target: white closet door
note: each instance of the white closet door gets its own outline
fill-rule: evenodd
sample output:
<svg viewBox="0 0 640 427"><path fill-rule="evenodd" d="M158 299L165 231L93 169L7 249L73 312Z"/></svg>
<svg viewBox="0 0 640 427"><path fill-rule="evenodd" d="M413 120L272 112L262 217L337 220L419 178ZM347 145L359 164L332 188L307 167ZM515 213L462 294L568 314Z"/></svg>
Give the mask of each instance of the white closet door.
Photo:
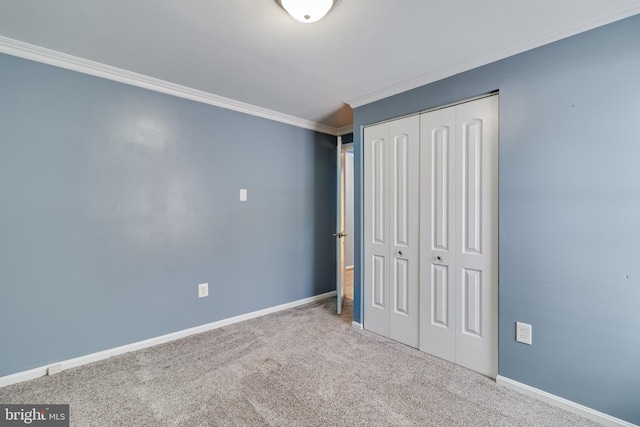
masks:
<svg viewBox="0 0 640 427"><path fill-rule="evenodd" d="M391 305L390 316L390 338L416 348L419 344L419 297L418 293L419 281L419 189L419 116L412 116L389 123L390 129L390 210L390 298Z"/></svg>
<svg viewBox="0 0 640 427"><path fill-rule="evenodd" d="M418 264L419 236L418 225L419 193L418 189L419 163L419 116L414 116L366 128L364 134L364 216L365 220L364 299L364 325L367 329L414 347L418 346L419 335Z"/></svg>
<svg viewBox="0 0 640 427"><path fill-rule="evenodd" d="M456 160L456 234L457 238L456 261L456 310L459 324L456 337L456 363L491 377L496 378L498 371L498 177L498 96L494 96L456 106L457 151Z"/></svg>
<svg viewBox="0 0 640 427"><path fill-rule="evenodd" d="M364 218L364 328L384 336L389 336L389 273L388 269L389 235L389 205L388 200L389 188L388 169L389 123L385 123L364 129L364 135Z"/></svg>
<svg viewBox="0 0 640 427"><path fill-rule="evenodd" d="M421 288L420 292L421 308L420 337L420 350L455 363L456 318L455 313L455 258L457 241L455 237L455 165L456 149L455 138L456 124L455 106L421 115L421 138L420 157L421 161L420 204L420 266Z"/></svg>
<svg viewBox="0 0 640 427"><path fill-rule="evenodd" d="M497 374L498 348L498 266L498 96L493 96L421 115L421 198L420 214L421 232L421 286L420 349L494 378Z"/></svg>

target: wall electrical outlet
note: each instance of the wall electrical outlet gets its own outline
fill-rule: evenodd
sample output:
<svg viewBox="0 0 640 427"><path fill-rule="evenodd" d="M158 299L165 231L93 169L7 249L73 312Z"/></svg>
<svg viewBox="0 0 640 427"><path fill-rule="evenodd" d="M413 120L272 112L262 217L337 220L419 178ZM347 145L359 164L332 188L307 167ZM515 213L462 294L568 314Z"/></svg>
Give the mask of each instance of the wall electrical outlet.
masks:
<svg viewBox="0 0 640 427"><path fill-rule="evenodd" d="M520 322L516 322L516 341L525 344L532 345L532 325Z"/></svg>
<svg viewBox="0 0 640 427"><path fill-rule="evenodd" d="M203 283L198 285L198 297L200 298L207 297L208 295L208 283Z"/></svg>

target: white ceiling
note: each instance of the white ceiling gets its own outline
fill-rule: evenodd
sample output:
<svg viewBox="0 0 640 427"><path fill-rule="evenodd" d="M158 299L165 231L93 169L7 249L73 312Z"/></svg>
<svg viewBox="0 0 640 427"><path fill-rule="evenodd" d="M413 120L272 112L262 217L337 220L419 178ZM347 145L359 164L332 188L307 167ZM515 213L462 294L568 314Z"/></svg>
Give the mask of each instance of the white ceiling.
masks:
<svg viewBox="0 0 640 427"><path fill-rule="evenodd" d="M351 108L387 96L611 22L640 13L640 0L340 0L324 20L313 24L301 24L289 17L274 0L0 0L0 41L16 40L104 64L334 128L341 128L352 124Z"/></svg>

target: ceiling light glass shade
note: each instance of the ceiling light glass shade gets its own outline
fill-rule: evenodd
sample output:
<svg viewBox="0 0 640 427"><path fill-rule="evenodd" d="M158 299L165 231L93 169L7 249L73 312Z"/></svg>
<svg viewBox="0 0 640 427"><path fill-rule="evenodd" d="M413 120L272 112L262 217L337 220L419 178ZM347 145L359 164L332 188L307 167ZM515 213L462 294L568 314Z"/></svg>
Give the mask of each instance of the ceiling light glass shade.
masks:
<svg viewBox="0 0 640 427"><path fill-rule="evenodd" d="M295 19L301 22L308 23L316 22L324 17L334 5L335 0L279 0L283 8Z"/></svg>

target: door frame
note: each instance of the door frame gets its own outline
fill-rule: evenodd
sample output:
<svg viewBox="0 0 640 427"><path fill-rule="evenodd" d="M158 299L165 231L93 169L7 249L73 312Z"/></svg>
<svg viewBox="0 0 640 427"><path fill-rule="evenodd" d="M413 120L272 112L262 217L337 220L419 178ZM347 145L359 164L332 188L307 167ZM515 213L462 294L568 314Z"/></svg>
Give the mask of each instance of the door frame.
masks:
<svg viewBox="0 0 640 427"><path fill-rule="evenodd" d="M346 152L355 150L353 142L343 144L341 135L337 137L336 158L336 233L333 234L336 239L336 312L339 316L342 312L346 290L345 267L344 263L345 247L345 238L348 236L345 233L345 218L346 212L345 208L346 194L346 189L345 162Z"/></svg>
<svg viewBox="0 0 640 427"><path fill-rule="evenodd" d="M336 200L336 231L333 235L336 239L336 312L339 316L342 312L343 302L345 291L344 252L344 242L345 238L344 229L344 193L344 183L345 179L344 174L344 153L342 141L342 136L338 136L336 147Z"/></svg>

